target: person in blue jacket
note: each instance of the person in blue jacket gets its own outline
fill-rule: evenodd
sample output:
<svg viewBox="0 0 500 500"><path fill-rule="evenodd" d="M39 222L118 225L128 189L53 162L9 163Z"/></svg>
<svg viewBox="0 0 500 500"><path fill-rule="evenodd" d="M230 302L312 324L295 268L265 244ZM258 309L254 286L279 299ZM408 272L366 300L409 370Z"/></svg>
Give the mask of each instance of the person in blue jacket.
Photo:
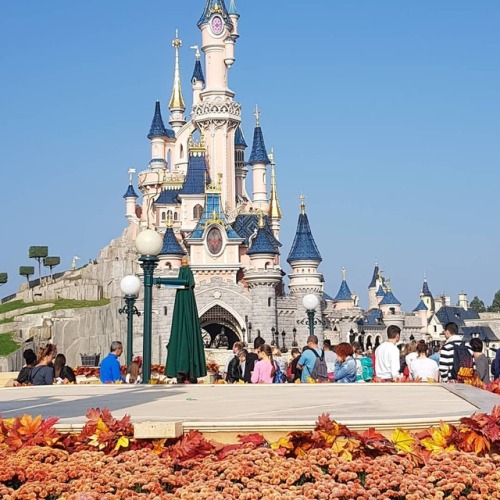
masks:
<svg viewBox="0 0 500 500"><path fill-rule="evenodd" d="M124 382L121 372L120 368L120 364L118 360L123 351L123 344L119 341L112 341L110 348L110 353L103 360L100 365L100 379L102 383L117 383Z"/></svg>

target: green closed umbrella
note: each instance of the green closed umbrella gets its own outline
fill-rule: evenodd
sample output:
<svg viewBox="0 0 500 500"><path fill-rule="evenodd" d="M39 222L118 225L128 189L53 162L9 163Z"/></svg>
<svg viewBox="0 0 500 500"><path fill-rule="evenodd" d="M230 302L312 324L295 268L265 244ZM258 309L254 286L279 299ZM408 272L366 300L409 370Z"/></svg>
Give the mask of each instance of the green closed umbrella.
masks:
<svg viewBox="0 0 500 500"><path fill-rule="evenodd" d="M187 289L178 289L176 293L166 365L166 375L170 377L178 377L180 373L196 378L203 377L207 375L204 347L196 302L194 292L195 281L190 266L182 264L179 274L179 279L187 281L188 285Z"/></svg>

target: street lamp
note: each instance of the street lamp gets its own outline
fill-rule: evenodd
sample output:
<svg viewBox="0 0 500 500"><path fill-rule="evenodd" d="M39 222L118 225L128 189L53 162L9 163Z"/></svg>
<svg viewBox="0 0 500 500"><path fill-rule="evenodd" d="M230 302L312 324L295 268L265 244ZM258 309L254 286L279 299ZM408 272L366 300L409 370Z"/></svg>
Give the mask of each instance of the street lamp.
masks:
<svg viewBox="0 0 500 500"><path fill-rule="evenodd" d="M271 328L272 338L270 346L271 344L271 346L275 346L276 344L275 337L275 333L276 329L274 326ZM278 346L279 348L279 345Z"/></svg>
<svg viewBox="0 0 500 500"><path fill-rule="evenodd" d="M288 349L286 348L285 341L286 333L284 329L281 334L282 336L282 345L281 352L284 353L288 352Z"/></svg>
<svg viewBox="0 0 500 500"><path fill-rule="evenodd" d="M298 347L298 342L297 344L296 337L297 329L294 327L292 331L293 335L293 338L292 347Z"/></svg>
<svg viewBox="0 0 500 500"><path fill-rule="evenodd" d="M152 297L153 277L154 271L158 264L158 259L157 255L161 252L163 245L163 239L161 235L155 231L150 229L146 229L138 234L135 242L137 251L141 256L139 259L141 267L144 272L144 321L143 344L143 379L144 383L149 383L151 372L152 312Z"/></svg>
<svg viewBox="0 0 500 500"><path fill-rule="evenodd" d="M120 285L121 290L124 295L125 306L118 310L119 314L127 314L127 349L126 364L128 368L132 362L133 356L133 315L141 316L135 305L135 303L141 287L141 281L136 275L127 275L121 280Z"/></svg>
<svg viewBox="0 0 500 500"><path fill-rule="evenodd" d="M314 336L314 326L315 322L314 319L315 315L315 311L319 304L319 300L317 296L313 294L307 294L302 298L302 303L306 311L308 318L309 334Z"/></svg>

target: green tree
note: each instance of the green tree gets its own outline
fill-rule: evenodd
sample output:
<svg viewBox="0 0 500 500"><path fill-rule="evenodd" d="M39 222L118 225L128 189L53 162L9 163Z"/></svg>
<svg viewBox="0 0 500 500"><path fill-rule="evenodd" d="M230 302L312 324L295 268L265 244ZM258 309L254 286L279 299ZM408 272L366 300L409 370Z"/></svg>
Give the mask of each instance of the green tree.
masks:
<svg viewBox="0 0 500 500"><path fill-rule="evenodd" d="M483 301L476 296L474 296L474 297L470 303L469 306L471 309L478 313L486 312L488 310L487 309Z"/></svg>
<svg viewBox="0 0 500 500"><path fill-rule="evenodd" d="M488 309L489 312L500 312L500 290L498 290L495 294L491 305Z"/></svg>
<svg viewBox="0 0 500 500"><path fill-rule="evenodd" d="M41 277L41 260L46 257L48 256L48 247L46 246L30 246L29 249L29 258L34 258L38 261L39 277L40 279Z"/></svg>
<svg viewBox="0 0 500 500"><path fill-rule="evenodd" d="M0 285L6 284L8 281L8 274L6 273L0 273Z"/></svg>
<svg viewBox="0 0 500 500"><path fill-rule="evenodd" d="M19 271L19 275L24 276L25 276L28 282L28 288L30 288L30 279L29 279L34 273L34 267L32 266L20 266Z"/></svg>
<svg viewBox="0 0 500 500"><path fill-rule="evenodd" d="M60 257L58 256L48 256L43 259L43 263L45 267L49 267L51 276L52 276L52 269L60 264Z"/></svg>

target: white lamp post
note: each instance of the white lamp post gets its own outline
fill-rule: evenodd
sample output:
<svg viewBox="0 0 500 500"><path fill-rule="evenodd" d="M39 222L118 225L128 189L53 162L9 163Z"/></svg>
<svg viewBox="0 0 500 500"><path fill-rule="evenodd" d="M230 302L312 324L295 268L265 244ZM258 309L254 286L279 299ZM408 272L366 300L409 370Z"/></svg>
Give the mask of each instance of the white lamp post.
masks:
<svg viewBox="0 0 500 500"><path fill-rule="evenodd" d="M314 336L315 311L319 304L319 300L317 296L313 294L307 294L302 298L302 303L307 313L308 318L309 334Z"/></svg>

